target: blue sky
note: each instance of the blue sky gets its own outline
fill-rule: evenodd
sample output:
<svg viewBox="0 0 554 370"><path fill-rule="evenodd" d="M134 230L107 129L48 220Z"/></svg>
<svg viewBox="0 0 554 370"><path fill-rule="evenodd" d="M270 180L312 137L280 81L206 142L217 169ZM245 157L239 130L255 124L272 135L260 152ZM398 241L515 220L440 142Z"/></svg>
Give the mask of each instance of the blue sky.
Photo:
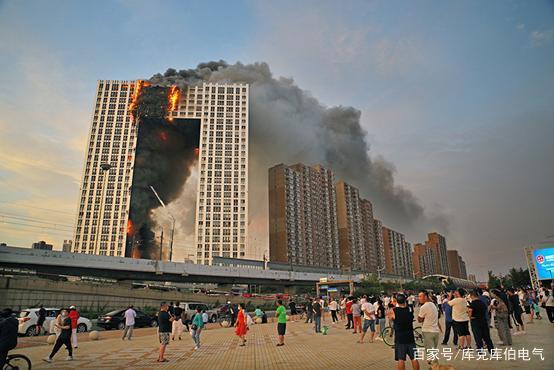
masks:
<svg viewBox="0 0 554 370"><path fill-rule="evenodd" d="M397 182L414 192L428 212L448 215L447 243L464 255L471 269L482 277L489 267L500 271L523 263L521 246L554 234L554 141L554 3L550 1L473 1L455 2L433 1L298 1L294 2L244 1L18 1L0 0L0 213L29 217L61 224L62 231L72 225L96 79L132 79L148 77L169 67L190 68L203 61L224 59L229 63L267 61L275 75L290 77L327 105L351 105L361 110L372 156L381 155L396 165ZM0 223L0 241L23 246L44 237L58 245L72 233L35 228L33 232L5 222ZM406 230L410 242L423 241L427 230Z"/></svg>

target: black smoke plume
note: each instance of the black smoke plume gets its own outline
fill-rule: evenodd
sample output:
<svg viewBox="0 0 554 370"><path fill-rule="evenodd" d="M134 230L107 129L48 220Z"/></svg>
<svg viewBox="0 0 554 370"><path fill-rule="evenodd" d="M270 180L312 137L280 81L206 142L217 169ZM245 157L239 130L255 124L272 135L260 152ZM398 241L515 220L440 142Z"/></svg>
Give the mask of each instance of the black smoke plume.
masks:
<svg viewBox="0 0 554 370"><path fill-rule="evenodd" d="M199 64L197 68L181 70L169 69L163 74L156 74L150 79L151 83L166 85L194 84L204 82L238 82L250 84L249 163L250 240L258 238L258 245L265 249L268 244L267 219L268 215L267 176L268 168L279 163L291 164L299 162L307 164L321 164L335 171L337 179L342 179L359 188L362 196L372 201L377 218L382 219L386 225L398 228L401 232L419 225L432 225L446 227L446 220L441 216L431 218L425 214L422 206L410 191L396 184L394 178L394 166L380 157L376 159L370 156L366 133L360 123L361 112L355 108L342 106L326 107L309 93L299 87L289 78L274 78L267 63L242 64L238 63L230 65L222 60Z"/></svg>
<svg viewBox="0 0 554 370"><path fill-rule="evenodd" d="M197 159L196 152L199 143L200 123L197 119L176 119L169 121L166 117L168 106L168 88L158 86L149 86L142 89L137 101L135 114L138 129L133 180L131 190L131 201L129 218L133 224L129 231L126 255L137 258L160 259L160 241L155 239L153 235L160 235L160 228L152 218L152 211L161 206L149 186L153 186L162 200L167 204L178 198L190 174L190 168ZM164 244L167 248L171 230L165 229Z"/></svg>

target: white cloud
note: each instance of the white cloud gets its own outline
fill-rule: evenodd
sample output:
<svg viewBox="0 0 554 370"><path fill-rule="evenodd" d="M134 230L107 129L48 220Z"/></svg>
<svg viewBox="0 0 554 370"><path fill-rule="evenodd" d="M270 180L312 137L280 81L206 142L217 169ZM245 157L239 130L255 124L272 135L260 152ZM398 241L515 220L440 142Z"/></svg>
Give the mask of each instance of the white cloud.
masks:
<svg viewBox="0 0 554 370"><path fill-rule="evenodd" d="M554 29L548 29L550 30L538 31L534 31L530 33L530 39L533 46L538 47L549 44L551 43L554 37Z"/></svg>

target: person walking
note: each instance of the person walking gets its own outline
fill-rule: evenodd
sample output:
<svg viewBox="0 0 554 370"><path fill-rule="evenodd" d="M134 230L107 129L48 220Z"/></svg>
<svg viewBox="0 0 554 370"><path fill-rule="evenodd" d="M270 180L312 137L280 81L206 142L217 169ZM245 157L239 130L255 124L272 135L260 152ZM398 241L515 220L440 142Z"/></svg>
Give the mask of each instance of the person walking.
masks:
<svg viewBox="0 0 554 370"><path fill-rule="evenodd" d="M162 302L160 306L160 310L158 313L158 335L160 344L159 353L158 357L157 362L169 362L165 357L165 353L166 347L170 341L171 327L171 323L173 320L173 318L168 311L169 306L166 302Z"/></svg>
<svg viewBox="0 0 554 370"><path fill-rule="evenodd" d="M61 314L61 310L59 310L56 316L53 321L52 319L50 322L50 332L55 334L57 339L61 333L61 329L60 328L62 325Z"/></svg>
<svg viewBox="0 0 554 370"><path fill-rule="evenodd" d="M364 299L364 302L361 307L364 317L363 328L358 343L363 343L366 333L370 329L371 331L371 336L369 341L371 344L374 340L375 332L375 321L376 317L373 302L369 302Z"/></svg>
<svg viewBox="0 0 554 370"><path fill-rule="evenodd" d="M470 293L471 302L469 304L468 313L471 320L471 326L477 348L482 350L483 346L483 342L485 343L489 352L490 353L494 347L490 335L490 329L486 318L487 312L487 307L483 301L479 297L479 293L475 290Z"/></svg>
<svg viewBox="0 0 554 370"><path fill-rule="evenodd" d="M360 333L362 333L362 323L361 316L362 314L361 305L358 299L354 298L353 302L352 307L353 322L354 330L353 334Z"/></svg>
<svg viewBox="0 0 554 370"><path fill-rule="evenodd" d="M36 328L35 333L36 331L36 335L41 335L43 328L44 330L43 326L46 318L46 311L43 306L42 304L41 304L37 313L38 317Z"/></svg>
<svg viewBox="0 0 554 370"><path fill-rule="evenodd" d="M73 350L71 341L72 333L72 320L69 315L67 310L63 309L61 312L62 325L58 327L61 331L55 342L54 346L49 356L42 360L46 362L51 363L55 355L64 344L68 352L68 356L65 360L69 361L73 360Z"/></svg>
<svg viewBox="0 0 554 370"><path fill-rule="evenodd" d="M458 336L456 331L453 327L452 308L448 303L449 300L453 299L453 295L452 292L448 292L447 296L443 300L442 304L442 308L444 313L445 325L444 337L441 343L443 345L447 345L450 337L450 333L452 329L453 335L453 343L456 347L458 344Z"/></svg>
<svg viewBox="0 0 554 370"><path fill-rule="evenodd" d="M133 329L135 324L136 312L133 307L133 305L130 305L124 314L125 320L125 326L122 338L123 341L126 337L129 340L131 340L133 332Z"/></svg>
<svg viewBox="0 0 554 370"><path fill-rule="evenodd" d="M413 310L406 305L406 296L401 293L396 296L396 301L397 307L392 308L389 312L389 319L394 323L395 339L395 344L394 348L395 352L395 361L397 361L397 370L405 370L406 355L410 358L413 370L420 370L419 361L415 357L415 352L416 346L413 331L413 321L414 319Z"/></svg>
<svg viewBox="0 0 554 370"><path fill-rule="evenodd" d="M454 329L458 335L459 343L459 349L467 348L471 348L471 336L469 330L469 318L467 309L468 303L465 297L466 291L462 288L460 288L454 292L455 296L452 300L448 301L448 305L452 306L452 311L453 323Z"/></svg>
<svg viewBox="0 0 554 370"><path fill-rule="evenodd" d="M77 329L78 324L78 320L80 316L79 313L74 305L70 306L69 316L71 319L71 333L72 331L71 340L72 344L74 348L78 348Z"/></svg>
<svg viewBox="0 0 554 370"><path fill-rule="evenodd" d="M496 330L497 328L498 335L501 341L501 345L510 346L512 345L512 339L511 332L509 326L509 311L507 306L503 299L500 298L500 290L493 290L492 292L491 310L494 314L494 323Z"/></svg>
<svg viewBox="0 0 554 370"><path fill-rule="evenodd" d="M192 321L191 328L191 334L192 338L195 343L195 350L198 350L200 347L200 339L201 331L202 333L204 327L204 323L202 319L201 309L198 307Z"/></svg>
<svg viewBox="0 0 554 370"><path fill-rule="evenodd" d="M332 299L331 299L329 303L329 310L331 314L333 324L334 323L339 321L337 315L338 306L338 302L336 300Z"/></svg>
<svg viewBox="0 0 554 370"><path fill-rule="evenodd" d="M286 321L287 323L286 314L286 309L283 305L283 304L282 300L278 300L277 303L276 315L277 317L277 323L278 341L277 346L281 346L285 345L284 338L285 338L286 330Z"/></svg>
<svg viewBox="0 0 554 370"><path fill-rule="evenodd" d="M246 339L245 338L246 335L248 330L247 323L246 313L245 313L243 304L239 304L238 306L237 321L235 325L236 329L235 332L237 336L241 339L241 344L240 342L239 346L245 346Z"/></svg>
<svg viewBox="0 0 554 370"><path fill-rule="evenodd" d="M431 350L438 350L439 336L440 331L442 331L439 320L438 314L438 310L428 292L421 290L418 295L418 299L420 307L417 319L419 323L422 323L422 329L423 341L426 353L431 353ZM427 364L431 364L430 360Z"/></svg>

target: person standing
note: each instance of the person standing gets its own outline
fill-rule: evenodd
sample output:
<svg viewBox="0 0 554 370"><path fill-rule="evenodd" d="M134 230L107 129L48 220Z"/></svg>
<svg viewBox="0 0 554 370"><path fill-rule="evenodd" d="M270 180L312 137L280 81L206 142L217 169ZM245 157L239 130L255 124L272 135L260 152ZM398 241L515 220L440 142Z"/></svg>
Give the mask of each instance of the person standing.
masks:
<svg viewBox="0 0 554 370"><path fill-rule="evenodd" d="M361 317L362 313L361 306L357 298L354 298L352 306L352 310L353 320L354 330L353 334L360 333L362 333L362 326Z"/></svg>
<svg viewBox="0 0 554 370"><path fill-rule="evenodd" d="M209 317L208 313L204 310L202 312L202 320L204 324L203 330L204 329L206 328L206 325L209 321Z"/></svg>
<svg viewBox="0 0 554 370"><path fill-rule="evenodd" d="M382 300L380 299L379 298L376 312L376 316L377 322L379 326L380 334L376 339L378 340L382 340L383 335L386 325L386 309Z"/></svg>
<svg viewBox="0 0 554 370"><path fill-rule="evenodd" d="M133 307L133 305L130 305L124 314L125 320L125 326L122 338L123 341L127 336L127 340L131 340L133 332L133 329L135 324L136 312Z"/></svg>
<svg viewBox="0 0 554 370"><path fill-rule="evenodd" d="M450 333L452 328L453 336L453 343L456 347L458 344L458 336L456 330L453 329L452 308L447 302L453 298L452 292L448 292L448 295L444 299L442 303L442 308L444 313L445 323L445 330L443 339L441 345L447 345L450 337Z"/></svg>
<svg viewBox="0 0 554 370"><path fill-rule="evenodd" d="M364 300L364 302L361 307L364 316L364 320L363 327L359 341L359 343L363 343L366 333L370 329L371 331L371 336L369 341L371 344L374 340L375 330L375 319L376 319L374 306L372 302L369 302Z"/></svg>
<svg viewBox="0 0 554 370"><path fill-rule="evenodd" d="M195 344L195 350L198 350L200 347L200 335L203 330L204 326L204 322L203 322L201 313L201 309L199 307L196 309L196 313L192 321L191 328L191 335Z"/></svg>
<svg viewBox="0 0 554 370"><path fill-rule="evenodd" d="M345 318L346 300L346 296L343 295L341 300L340 303L340 312L341 320L344 320Z"/></svg>
<svg viewBox="0 0 554 370"><path fill-rule="evenodd" d="M44 309L42 304L41 304L37 313L38 317L37 323L36 326L36 335L41 335L43 328L44 330L43 326L46 318L46 310Z"/></svg>
<svg viewBox="0 0 554 370"><path fill-rule="evenodd" d="M491 310L494 314L494 323L501 341L501 345L512 346L512 339L511 332L509 326L509 311L507 306L503 299L501 299L499 293L501 292L498 290L493 290L492 292Z"/></svg>
<svg viewBox="0 0 554 370"><path fill-rule="evenodd" d="M471 336L469 330L469 318L467 310L468 303L465 297L466 291L461 288L455 291L455 296L452 300L448 301L448 305L452 306L452 311L453 323L454 329L458 335L459 341L460 346L458 348L462 349L471 347Z"/></svg>
<svg viewBox="0 0 554 370"><path fill-rule="evenodd" d="M169 362L165 357L165 353L166 347L170 341L171 327L171 323L173 320L173 318L168 311L169 306L166 302L162 302L160 306L160 310L158 313L158 334L160 345L159 352L159 356L156 362Z"/></svg>
<svg viewBox="0 0 554 370"><path fill-rule="evenodd" d="M296 303L291 299L289 303L289 307L290 309L291 315L296 315L297 313L296 307Z"/></svg>
<svg viewBox="0 0 554 370"><path fill-rule="evenodd" d="M554 300L553 291L551 290L545 289L544 294L542 301L544 303L542 303L547 312L547 316L550 322L550 323L554 323Z"/></svg>
<svg viewBox="0 0 554 370"><path fill-rule="evenodd" d="M427 291L419 291L418 298L420 306L417 321L422 324L422 332L424 345L426 353L431 353L431 349L438 349L439 338L439 334L442 329L441 329L438 316L438 310L432 299ZM427 364L431 364L430 360Z"/></svg>
<svg viewBox="0 0 554 370"><path fill-rule="evenodd" d="M245 338L246 334L248 330L246 318L246 316L243 305L239 303L238 308L237 321L235 325L236 329L235 332L237 336L241 339L241 344L240 342L239 346L245 346L246 339Z"/></svg>
<svg viewBox="0 0 554 370"><path fill-rule="evenodd" d="M407 307L405 295L401 293L396 296L396 301L397 307L392 308L389 312L389 319L394 323L395 339L395 361L397 361L397 370L405 370L406 355L410 358L412 366L414 370L419 370L419 363L415 356L415 350L416 346L413 331L413 321L414 319L413 310Z"/></svg>
<svg viewBox="0 0 554 370"><path fill-rule="evenodd" d="M319 300L316 300L313 304L313 312L315 332L317 333L321 333L321 323L323 308Z"/></svg>
<svg viewBox="0 0 554 370"><path fill-rule="evenodd" d="M353 303L352 301L352 297L348 297L346 302L345 305L345 310L347 317L348 321L346 326L346 330L353 328L353 318L352 307Z"/></svg>
<svg viewBox="0 0 554 370"><path fill-rule="evenodd" d="M277 323L278 341L277 346L281 346L285 345L284 340L286 332L286 309L283 305L283 304L282 300L278 300L277 303L276 315L277 317Z"/></svg>
<svg viewBox="0 0 554 370"><path fill-rule="evenodd" d="M490 335L490 329L486 319L487 311L487 306L480 300L478 292L474 290L470 294L471 301L469 304L468 313L471 319L471 327L475 338L475 342L478 349L483 349L483 342L485 342L488 351L491 352L494 347Z"/></svg>
<svg viewBox="0 0 554 370"><path fill-rule="evenodd" d="M71 341L74 348L78 348L77 332L78 320L80 316L75 306L71 305L73 306L70 306L69 316L71 319Z"/></svg>
<svg viewBox="0 0 554 370"><path fill-rule="evenodd" d="M180 341L182 339L183 327L183 323L182 316L183 310L179 305L179 303L177 303L173 310L174 314L172 324L172 329L171 336L172 340L175 340L176 335Z"/></svg>
<svg viewBox="0 0 554 370"><path fill-rule="evenodd" d="M329 303L329 310L331 314L332 320L333 323L339 321L337 315L338 306L338 302L336 301L337 300L331 299Z"/></svg>
<svg viewBox="0 0 554 370"><path fill-rule="evenodd" d="M523 311L521 307L520 300L518 295L512 287L508 291L508 298L510 303L512 316L516 325L516 331L515 335L525 334L525 329L524 324L522 318Z"/></svg>
<svg viewBox="0 0 554 370"><path fill-rule="evenodd" d="M5 362L9 351L16 348L18 339L18 320L12 316L13 313L11 309L8 308L3 310L0 314L0 369L4 369Z"/></svg>
<svg viewBox="0 0 554 370"><path fill-rule="evenodd" d="M308 298L308 300L306 304L306 319L305 323L313 323L313 302L311 298Z"/></svg>
<svg viewBox="0 0 554 370"><path fill-rule="evenodd" d="M43 361L50 363L52 362L53 358L60 348L61 348L64 344L68 352L68 356L65 360L69 361L73 360L73 351L71 342L72 332L72 319L68 316L68 311L64 309L61 311L61 315L62 325L58 327L61 331L55 342L54 346L49 356L43 359Z"/></svg>

